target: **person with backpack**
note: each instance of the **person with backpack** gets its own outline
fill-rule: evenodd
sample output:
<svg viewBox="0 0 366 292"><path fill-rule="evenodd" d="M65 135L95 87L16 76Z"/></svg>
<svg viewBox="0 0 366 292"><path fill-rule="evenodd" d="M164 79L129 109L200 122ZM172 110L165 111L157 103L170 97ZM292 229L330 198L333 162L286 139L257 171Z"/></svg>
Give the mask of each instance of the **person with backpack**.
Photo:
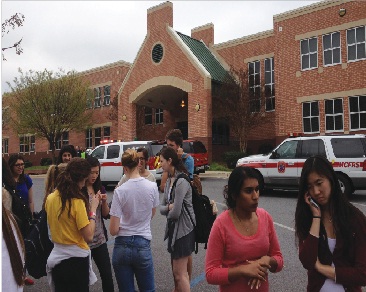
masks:
<svg viewBox="0 0 366 292"><path fill-rule="evenodd" d="M178 158L182 160L185 167L188 173L189 178L193 183L194 179L194 160L192 156L184 152L182 147L183 143L183 135L180 129L173 129L168 131L166 135L166 139L167 147L173 148L178 154ZM168 178L168 175L165 171L162 175L160 187L161 192L164 192L165 185ZM192 277L192 271L193 261L192 256L189 256L187 266L189 277L190 281ZM199 179L198 175L195 179ZM200 190L202 191L202 187Z"/></svg>
<svg viewBox="0 0 366 292"><path fill-rule="evenodd" d="M91 165L84 159L76 157L71 159L66 168L66 170L59 175L56 182L56 190L47 197L45 208L51 237L54 247L47 261L47 271L48 281L52 291L89 291L89 285L92 285L97 279L92 269L90 248L87 243L92 242L94 235L96 220L96 211L100 200L97 195L92 196L89 210L89 202L81 192L91 171Z"/></svg>
<svg viewBox="0 0 366 292"><path fill-rule="evenodd" d="M177 153L173 148L168 147L163 149L160 156L161 166L164 171L168 173L168 178L165 187L163 196L160 205L160 214L167 216L167 221L164 240L168 239L168 245L167 249L171 256L172 268L175 286L175 291L190 291L190 285L188 273L188 260L195 248L195 234L194 232L195 218L192 201L192 188L189 181L183 177L178 179L178 176L187 171Z"/></svg>
<svg viewBox="0 0 366 292"><path fill-rule="evenodd" d="M253 168L239 166L235 168L229 176L228 184L224 190L224 195L228 209L219 215L214 223L209 237L205 263L205 270L207 282L214 285L219 285L222 292L250 291L269 291L268 275L268 271L273 273L281 271L283 267L283 258L272 218L268 212L261 208L258 208L259 198L259 180L257 172Z"/></svg>
<svg viewBox="0 0 366 292"><path fill-rule="evenodd" d="M19 226L24 239L28 235L31 229L33 222L34 207L33 194L33 184L32 180L28 175L24 174L24 168L25 164L23 156L19 154L13 154L9 157L8 164L10 169L13 177L16 183L16 191L13 199L17 200L17 204L11 207L14 208L19 208L19 211L15 212L21 216L18 220L21 221ZM34 285L34 280L29 277L25 277L25 285ZM18 198L21 200L18 202Z"/></svg>
<svg viewBox="0 0 366 292"><path fill-rule="evenodd" d="M90 156L86 158L91 167L91 172L89 175L85 185L81 191L90 203L93 196L98 195L101 202L97 208L96 213L96 225L93 240L89 245L91 251L91 255L98 268L102 283L102 288L103 292L113 292L114 288L111 264L107 244L108 237L106 228L103 220L109 218L109 207L107 201L107 196L106 191L100 179L100 164L97 158Z"/></svg>
<svg viewBox="0 0 366 292"><path fill-rule="evenodd" d="M22 155L18 154L12 154L9 158L8 163L14 179L16 182L16 188L21 199L27 204L28 204L31 212L33 215L34 210L33 191L33 187L32 189L33 184L32 180L28 175L24 174L25 163Z"/></svg>

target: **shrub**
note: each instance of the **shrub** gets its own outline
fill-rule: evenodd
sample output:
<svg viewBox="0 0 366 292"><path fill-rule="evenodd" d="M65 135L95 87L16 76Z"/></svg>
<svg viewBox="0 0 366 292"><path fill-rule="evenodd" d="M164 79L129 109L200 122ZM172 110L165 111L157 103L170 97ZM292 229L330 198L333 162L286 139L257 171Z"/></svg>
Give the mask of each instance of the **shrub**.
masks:
<svg viewBox="0 0 366 292"><path fill-rule="evenodd" d="M24 167L27 168L32 166L32 163L28 160L27 159L24 163Z"/></svg>
<svg viewBox="0 0 366 292"><path fill-rule="evenodd" d="M52 164L52 158L46 157L45 157L41 159L40 165L43 166L48 166Z"/></svg>
<svg viewBox="0 0 366 292"><path fill-rule="evenodd" d="M233 169L236 167L237 160L246 156L246 154L240 151L229 151L231 152L226 152L223 154L223 158L226 163L228 168Z"/></svg>

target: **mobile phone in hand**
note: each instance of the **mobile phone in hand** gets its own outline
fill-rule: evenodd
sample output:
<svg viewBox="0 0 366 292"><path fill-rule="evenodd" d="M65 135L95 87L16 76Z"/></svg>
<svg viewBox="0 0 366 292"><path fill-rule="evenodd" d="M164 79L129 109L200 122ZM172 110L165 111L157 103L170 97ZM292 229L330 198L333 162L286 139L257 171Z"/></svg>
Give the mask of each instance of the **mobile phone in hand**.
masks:
<svg viewBox="0 0 366 292"><path fill-rule="evenodd" d="M101 194L106 194L106 188L103 186L101 186L101 190L100 188Z"/></svg>
<svg viewBox="0 0 366 292"><path fill-rule="evenodd" d="M319 209L319 205L311 198L313 197L310 197L309 200L312 206L313 206L318 209Z"/></svg>

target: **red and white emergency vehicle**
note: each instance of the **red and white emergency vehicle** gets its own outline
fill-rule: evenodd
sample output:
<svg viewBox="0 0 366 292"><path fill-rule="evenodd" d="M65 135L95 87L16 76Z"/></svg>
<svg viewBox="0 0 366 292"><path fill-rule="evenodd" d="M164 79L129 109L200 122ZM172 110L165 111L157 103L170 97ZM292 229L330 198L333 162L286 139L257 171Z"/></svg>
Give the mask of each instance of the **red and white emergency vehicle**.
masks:
<svg viewBox="0 0 366 292"><path fill-rule="evenodd" d="M95 148L89 155L93 156L99 160L101 166L101 170L100 174L103 184L117 184L123 176L123 170L121 160L122 155L124 151L130 148L135 149L142 147L148 149L149 159L147 163L147 169L152 173L159 184L161 180L162 170L159 163L159 157L156 157L164 145L165 141L130 141L124 142L109 140L103 140L100 145Z"/></svg>
<svg viewBox="0 0 366 292"><path fill-rule="evenodd" d="M355 135L323 136L303 137L292 137L285 140L269 154L254 155L242 158L237 161L237 166L248 166L256 169L260 175L260 183L266 189L298 189L302 168L304 163L307 158L313 155L323 155L331 162L336 173L343 192L347 195L351 195L356 190L362 190L366 189L366 139L364 134L357 134Z"/></svg>

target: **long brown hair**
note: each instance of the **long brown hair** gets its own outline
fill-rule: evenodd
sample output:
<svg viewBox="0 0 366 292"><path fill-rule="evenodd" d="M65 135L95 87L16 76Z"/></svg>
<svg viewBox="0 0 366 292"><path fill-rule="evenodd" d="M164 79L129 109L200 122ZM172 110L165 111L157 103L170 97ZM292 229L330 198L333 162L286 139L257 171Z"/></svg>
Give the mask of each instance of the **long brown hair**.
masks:
<svg viewBox="0 0 366 292"><path fill-rule="evenodd" d="M76 157L71 159L66 168L64 172L59 175L56 181L56 188L60 193L61 200L62 206L58 217L60 217L66 207L66 202L68 202L68 215L70 218L71 207L73 198L82 199L84 202L87 209L88 205L88 202L86 198L82 193L77 183L88 177L91 171L91 167L87 160L79 157Z"/></svg>
<svg viewBox="0 0 366 292"><path fill-rule="evenodd" d="M23 255L25 252L24 242L20 231L18 226L14 218L10 212L2 204L2 225L3 237L9 253L11 266L15 280L18 286L23 286L25 277L25 270L23 261L19 250L18 249L18 245L15 237L14 232L15 231L19 240L21 247Z"/></svg>

